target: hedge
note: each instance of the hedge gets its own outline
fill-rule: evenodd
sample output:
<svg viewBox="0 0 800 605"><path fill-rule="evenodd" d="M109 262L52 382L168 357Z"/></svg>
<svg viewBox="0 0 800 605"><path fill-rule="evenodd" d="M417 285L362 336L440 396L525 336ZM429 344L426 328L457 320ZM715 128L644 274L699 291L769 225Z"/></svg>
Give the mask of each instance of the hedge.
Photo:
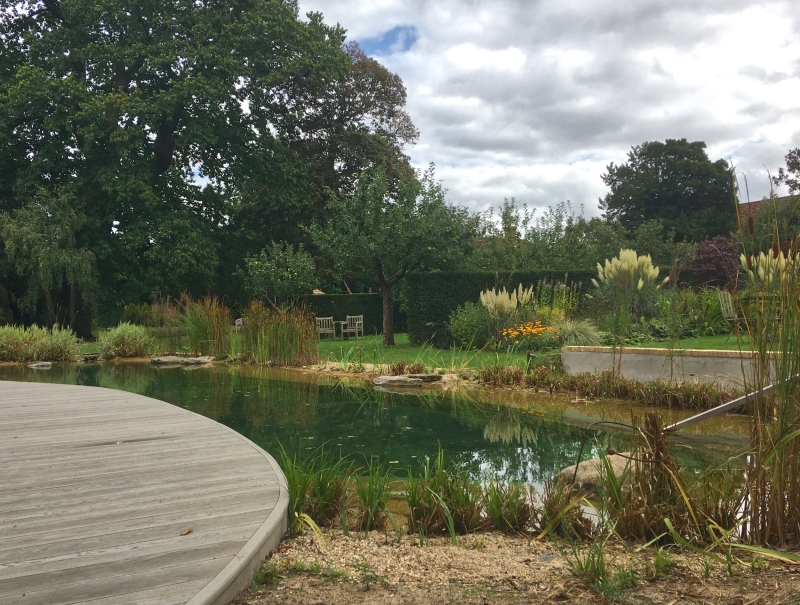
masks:
<svg viewBox="0 0 800 605"><path fill-rule="evenodd" d="M364 315L364 334L366 335L382 333L383 310L381 295L374 293L365 293L363 294L345 294L317 295L306 298L306 302L311 310L316 316L325 317L333 316L335 321L344 321L347 315ZM406 315L395 302L394 317L394 324L395 332L404 332L406 328Z"/></svg>
<svg viewBox="0 0 800 605"><path fill-rule="evenodd" d="M553 282L565 280L565 271L547 271L543 270L512 273L476 272L426 273L407 276L406 293L407 328L410 341L414 344L432 343L435 347L446 348L450 347L450 336L447 330L447 324L450 314L466 302L478 302L481 290L498 287L515 288L521 283L526 287L535 286L542 280ZM591 286L591 279L596 276L596 271L577 270L566 272L568 283L578 282L583 284L584 291Z"/></svg>

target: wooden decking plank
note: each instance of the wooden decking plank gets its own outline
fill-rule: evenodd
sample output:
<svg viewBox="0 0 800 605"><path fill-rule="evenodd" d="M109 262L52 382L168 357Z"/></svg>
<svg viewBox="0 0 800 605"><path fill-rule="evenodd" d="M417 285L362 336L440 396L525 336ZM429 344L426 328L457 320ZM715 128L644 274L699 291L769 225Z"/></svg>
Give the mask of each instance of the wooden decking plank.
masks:
<svg viewBox="0 0 800 605"><path fill-rule="evenodd" d="M208 517L184 518L177 520L167 518L149 519L147 523L120 531L109 531L107 527L95 529L88 527L76 532L63 531L47 537L48 541L43 541L39 535L36 540L31 540L19 547L0 550L0 564L6 565L38 558L65 556L90 550L97 550L120 544L128 544L132 545L179 536L183 529L190 527L199 532L206 532L216 528L236 527L244 523L255 523L264 518L272 508L269 506L252 504L248 507L241 507L239 511Z"/></svg>
<svg viewBox="0 0 800 605"><path fill-rule="evenodd" d="M0 498L0 603L125 605L180 605L192 598L220 574L230 582L248 569L235 562L250 539L266 540L265 528L285 528L287 498L274 462L256 446L230 430L186 410L136 394L97 388L36 382L0 382L0 468L3 474ZM179 536L184 527L194 527L191 534ZM280 516L269 517L280 503ZM259 552L249 547L247 558Z"/></svg>
<svg viewBox="0 0 800 605"><path fill-rule="evenodd" d="M149 569L125 575L116 575L109 577L96 576L73 584L52 588L40 582L25 584L15 577L13 586L10 582L0 582L0 595L10 595L0 597L0 605L64 605L136 591L141 589L191 581L217 575L225 566L230 558L226 557L168 566L160 569Z"/></svg>
<svg viewBox="0 0 800 605"><path fill-rule="evenodd" d="M258 527L257 521L241 525L214 527L205 531L199 528L184 537L175 532L172 536L146 541L118 543L93 549L85 549L60 555L44 554L47 556L28 558L0 565L0 580L36 573L42 574L80 567L130 560L135 558L148 557L170 553L187 552L219 544L238 544L249 539Z"/></svg>

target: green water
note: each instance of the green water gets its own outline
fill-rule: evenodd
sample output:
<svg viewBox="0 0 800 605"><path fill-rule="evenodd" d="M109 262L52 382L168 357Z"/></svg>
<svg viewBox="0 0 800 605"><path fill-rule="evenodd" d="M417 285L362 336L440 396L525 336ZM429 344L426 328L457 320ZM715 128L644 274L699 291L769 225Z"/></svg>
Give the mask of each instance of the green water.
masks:
<svg viewBox="0 0 800 605"><path fill-rule="evenodd" d="M324 445L327 450L352 457L357 463L374 456L397 470L416 467L424 456L434 457L441 446L450 460L470 467L476 475L490 474L538 485L565 467L574 463L587 430L565 422L561 413L533 408L525 411L446 392L429 392L424 395L396 394L332 384L320 384L318 377L277 370L258 370L220 365L195 368L156 368L144 363L58 365L41 372L18 366L0 367L0 380L36 381L106 387L132 392L169 402L215 420L242 434L275 455L281 443L290 451L311 452ZM592 458L609 446L623 452L629 444L625 435L592 430L588 437L583 459Z"/></svg>

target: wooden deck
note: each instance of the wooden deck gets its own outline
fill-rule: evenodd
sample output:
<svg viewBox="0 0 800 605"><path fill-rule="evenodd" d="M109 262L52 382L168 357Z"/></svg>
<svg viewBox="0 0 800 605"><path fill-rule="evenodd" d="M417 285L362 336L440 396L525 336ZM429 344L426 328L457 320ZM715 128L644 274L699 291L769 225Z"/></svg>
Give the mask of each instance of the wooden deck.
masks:
<svg viewBox="0 0 800 605"><path fill-rule="evenodd" d="M0 381L0 605L56 605L65 604L119 605L226 604L251 581L253 570L278 542L286 529L288 502L284 477L272 457L247 439L220 424L164 402L120 391L91 387Z"/></svg>

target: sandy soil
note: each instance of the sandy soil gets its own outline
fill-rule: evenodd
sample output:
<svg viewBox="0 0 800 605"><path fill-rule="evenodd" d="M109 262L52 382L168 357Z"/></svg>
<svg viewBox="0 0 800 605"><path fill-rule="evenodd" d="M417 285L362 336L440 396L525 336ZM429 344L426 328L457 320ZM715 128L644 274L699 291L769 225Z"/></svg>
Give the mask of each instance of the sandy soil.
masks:
<svg viewBox="0 0 800 605"><path fill-rule="evenodd" d="M405 535L398 545L393 534L372 532L366 540L363 535L346 537L325 532L325 539L321 540L309 534L285 540L268 561L267 568L272 570L272 581L241 593L232 603L236 605L263 605L277 603L305 605L423 605L505 603L608 603L610 599L592 588L591 582L571 573L569 563L552 543L494 534L480 534L460 538L457 547L444 537L433 538L422 548L415 537ZM734 576L729 576L725 566L711 561L710 568L703 557L671 552L669 568L657 577L654 570L655 550L636 552L632 547L607 543L606 562L614 578L618 569L631 570L637 575L636 585L611 596L624 603L673 605L698 604L754 605L759 604L800 604L800 567L759 559L754 566L748 558L734 564Z"/></svg>

